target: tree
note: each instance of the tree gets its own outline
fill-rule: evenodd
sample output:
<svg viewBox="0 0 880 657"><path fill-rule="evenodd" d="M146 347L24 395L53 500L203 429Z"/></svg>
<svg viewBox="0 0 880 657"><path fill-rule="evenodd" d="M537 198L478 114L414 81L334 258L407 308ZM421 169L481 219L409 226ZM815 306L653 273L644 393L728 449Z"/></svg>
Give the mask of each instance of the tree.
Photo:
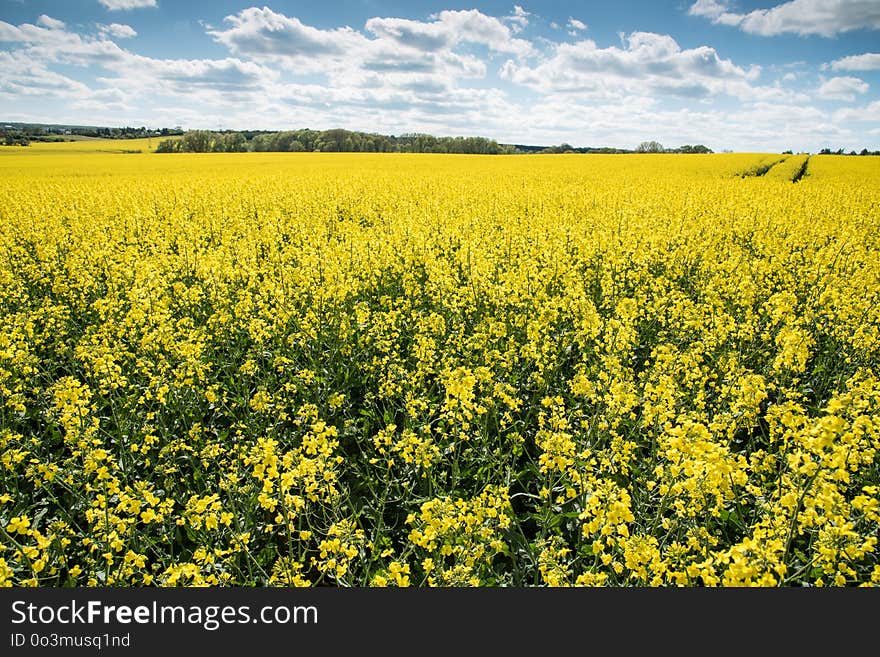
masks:
<svg viewBox="0 0 880 657"><path fill-rule="evenodd" d="M676 152L686 154L691 154L696 153L701 154L712 153L713 151L704 145L700 144L695 145L684 145L672 152Z"/></svg>
<svg viewBox="0 0 880 657"><path fill-rule="evenodd" d="M170 153L179 152L178 140L167 139L161 141L157 147L155 153Z"/></svg>
<svg viewBox="0 0 880 657"><path fill-rule="evenodd" d="M636 151L638 153L663 153L665 150L663 146L659 142L655 141L644 141L637 146Z"/></svg>
<svg viewBox="0 0 880 657"><path fill-rule="evenodd" d="M5 130L1 133L4 139L3 143L8 146L30 146L30 138L23 132L19 130Z"/></svg>
<svg viewBox="0 0 880 657"><path fill-rule="evenodd" d="M202 153L211 152L214 140L213 134L209 131L205 130L192 130L185 133L180 140L179 150L183 152L191 152Z"/></svg>
<svg viewBox="0 0 880 657"><path fill-rule="evenodd" d="M243 134L236 132L218 135L213 145L213 151L218 152L243 152L247 150L245 138Z"/></svg>

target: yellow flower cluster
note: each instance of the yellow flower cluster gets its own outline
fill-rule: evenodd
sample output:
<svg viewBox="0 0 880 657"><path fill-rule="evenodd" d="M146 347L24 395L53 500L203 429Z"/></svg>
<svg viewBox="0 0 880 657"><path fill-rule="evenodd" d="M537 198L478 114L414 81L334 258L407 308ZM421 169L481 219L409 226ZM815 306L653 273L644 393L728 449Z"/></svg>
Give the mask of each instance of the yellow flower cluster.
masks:
<svg viewBox="0 0 880 657"><path fill-rule="evenodd" d="M423 503L418 514L410 514L406 524L413 526L407 539L416 547L415 554L424 555L420 565L426 573L428 584L434 586L478 586L482 584L499 584L493 580L492 560L495 555L504 552L508 549L503 540L504 532L511 524L511 511L506 491L500 488L488 488L473 500L433 499Z"/></svg>

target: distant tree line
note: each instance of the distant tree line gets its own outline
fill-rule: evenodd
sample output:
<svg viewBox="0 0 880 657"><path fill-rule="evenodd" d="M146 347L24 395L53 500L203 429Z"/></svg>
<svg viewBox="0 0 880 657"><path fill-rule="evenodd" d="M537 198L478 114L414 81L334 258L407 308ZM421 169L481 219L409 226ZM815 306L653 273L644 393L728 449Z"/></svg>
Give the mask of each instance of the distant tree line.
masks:
<svg viewBox="0 0 880 657"><path fill-rule="evenodd" d="M672 153L695 154L702 154L713 153L713 150L702 144L691 145L687 144L676 148L667 148L656 141L643 141L636 147L635 152L640 153Z"/></svg>
<svg viewBox="0 0 880 657"><path fill-rule="evenodd" d="M107 139L129 139L153 137L168 137L174 135L180 135L184 132L181 127L153 129L144 126L138 127L106 127L47 124L8 123L0 125L0 143L7 145L21 145L26 146L35 141L44 142L56 142L73 141L72 136L80 136Z"/></svg>
<svg viewBox="0 0 880 657"><path fill-rule="evenodd" d="M322 131L307 129L284 131L249 130L233 131L183 130L180 126L159 128L135 127L108 127L8 122L0 124L0 145L26 146L35 141L70 141L72 136L112 139L128 139L154 137L181 137L162 140L156 151L162 153L177 152L388 152L497 154L544 153L713 153L711 149L702 144L667 148L657 141L643 141L634 149L611 147L575 147L567 143L550 146L501 144L485 137L440 137L423 133L407 133L396 136L336 129ZM822 148L818 155L880 155L880 150L853 150Z"/></svg>
<svg viewBox="0 0 880 657"><path fill-rule="evenodd" d="M307 129L276 132L256 131L223 131L191 130L184 133L180 139L170 139L161 141L156 152L161 153L184 152L366 152L442 153L473 154L511 154L517 151L514 146L498 144L495 140L482 137L437 137L429 134L415 133L396 136L336 129L322 131Z"/></svg>
<svg viewBox="0 0 880 657"><path fill-rule="evenodd" d="M582 154L587 153L602 153L611 154L628 153L632 152L631 150L609 147L575 147L567 143L551 146L530 151L542 154L563 154L578 153Z"/></svg>
<svg viewBox="0 0 880 657"><path fill-rule="evenodd" d="M833 151L829 148L823 148L817 153L820 155L831 155L829 154L842 155L857 156L880 155L880 150L870 151L866 148L863 148L858 154L854 149L847 153L843 148Z"/></svg>
<svg viewBox="0 0 880 657"><path fill-rule="evenodd" d="M634 149L626 149L610 147L574 147L566 143L539 149L532 152L552 154L563 153L610 153L615 154L638 153L714 153L711 149L701 144L693 145L684 145L677 148L666 148L657 141L646 141L641 143Z"/></svg>

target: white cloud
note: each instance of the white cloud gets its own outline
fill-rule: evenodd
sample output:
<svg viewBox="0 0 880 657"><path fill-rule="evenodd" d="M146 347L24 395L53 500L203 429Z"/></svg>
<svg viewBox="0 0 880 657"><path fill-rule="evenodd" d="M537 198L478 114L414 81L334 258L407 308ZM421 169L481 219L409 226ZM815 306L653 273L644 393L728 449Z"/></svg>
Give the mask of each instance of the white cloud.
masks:
<svg viewBox="0 0 880 657"><path fill-rule="evenodd" d="M818 96L823 99L830 100L838 100L851 101L855 99L856 94L865 94L869 89L869 85L861 79L847 76L845 77L835 77L823 82L817 91Z"/></svg>
<svg viewBox="0 0 880 657"><path fill-rule="evenodd" d="M321 30L304 24L297 18L277 13L266 7L262 8L251 7L223 19L232 26L226 30L208 30L214 39L227 47L232 53L255 57L277 57L308 58L332 56L341 57L353 50L361 51L367 40L362 34L348 27L331 30Z"/></svg>
<svg viewBox="0 0 880 657"><path fill-rule="evenodd" d="M61 29L65 28L65 24L63 21L50 17L44 14L38 17L37 23L42 26L51 29Z"/></svg>
<svg viewBox="0 0 880 657"><path fill-rule="evenodd" d="M78 34L61 30L47 30L24 24L19 26L21 41L28 45L24 52L41 61L84 66L96 65L105 66L120 62L125 59L126 53L113 42L102 38L83 37Z"/></svg>
<svg viewBox="0 0 880 657"><path fill-rule="evenodd" d="M438 51L451 48L455 43L456 35L450 30L448 26L439 21L428 23L406 19L392 18L370 18L365 25L367 31L382 39L393 41L400 45L422 51Z"/></svg>
<svg viewBox="0 0 880 657"><path fill-rule="evenodd" d="M579 20L571 17L570 17L568 21L567 26L571 29L577 31L583 31L588 29L588 25Z"/></svg>
<svg viewBox="0 0 880 657"><path fill-rule="evenodd" d="M689 8L688 13L692 15L700 16L714 19L716 18L727 10L727 8L723 2L719 2L716 0L696 0L693 5Z"/></svg>
<svg viewBox="0 0 880 657"><path fill-rule="evenodd" d="M133 54L120 69L128 76L133 77L139 76L162 83L166 83L175 90L185 92L197 89L208 89L218 91L224 91L248 89L258 89L278 76L274 72L253 62L247 62L234 58L228 58L217 60L160 60Z"/></svg>
<svg viewBox="0 0 880 657"><path fill-rule="evenodd" d="M208 30L215 40L225 45L234 54L256 58L276 58L288 60L292 65L324 72L328 61L350 68L356 67L359 60L376 63L381 57L388 58L388 68L406 68L406 59L415 59L417 69L423 72L427 63L423 53L436 53L440 59L456 59L450 56L457 45L467 43L483 45L494 52L522 55L532 52L530 42L514 37L511 29L497 18L488 16L476 10L444 11L432 16L433 21L427 22L397 18L370 18L364 28L376 38L371 39L350 27L322 30L302 23L299 19L275 12L268 8L251 7L223 19L231 26L227 29Z"/></svg>
<svg viewBox="0 0 880 657"><path fill-rule="evenodd" d="M734 150L780 151L788 148L816 151L830 143L855 143L859 140L851 131L834 123L828 114L810 105L781 103L756 103L741 107L737 112L729 112L717 107L690 106L679 109L664 109L645 97L625 96L613 102L599 103L577 98L569 94L549 94L530 107L530 113L517 123L509 122L507 128L521 140L515 143L556 144L564 141L574 145L633 147L643 140L656 140L668 147L702 143L717 151L727 148Z"/></svg>
<svg viewBox="0 0 880 657"><path fill-rule="evenodd" d="M494 51L519 55L528 55L532 50L532 46L528 41L513 37L510 29L501 21L494 17L488 16L475 9L470 10L452 11L446 10L432 16L439 23L454 36L454 43L467 42L475 44L481 44Z"/></svg>
<svg viewBox="0 0 880 657"><path fill-rule="evenodd" d="M42 63L20 52L0 51L0 97L17 98L30 96L47 98L56 97L66 98L87 95L89 91L88 87L82 83L50 70Z"/></svg>
<svg viewBox="0 0 880 657"><path fill-rule="evenodd" d="M745 32L765 36L772 36L787 33L832 37L840 33L863 29L880 29L880 4L875 0L789 0L769 9L758 9L745 14L729 11L727 0L697 0L689 9L689 14L707 18L718 24L737 26Z"/></svg>
<svg viewBox="0 0 880 657"><path fill-rule="evenodd" d="M97 27L101 33L119 39L134 38L138 33L130 26L126 24L112 23L113 24L105 25L101 24Z"/></svg>
<svg viewBox="0 0 880 657"><path fill-rule="evenodd" d="M5 41L24 45L24 52L34 60L86 66L93 64L102 65L123 59L125 54L116 44L103 38L86 37L63 29L55 28L51 29L27 23L15 26L0 21L0 42Z"/></svg>
<svg viewBox="0 0 880 657"><path fill-rule="evenodd" d="M462 55L449 51L441 51L436 53L397 49L392 44L382 43L370 48L369 53L360 62L347 62L346 67L332 73L335 80L343 76L350 77L365 72L376 72L391 75L387 82L398 80L403 76L407 78L411 75L433 75L446 78L450 83L455 77L474 78L485 78L487 71L486 63L479 58L469 55Z"/></svg>
<svg viewBox="0 0 880 657"><path fill-rule="evenodd" d="M251 7L226 18L227 28L207 30L215 40L226 46L233 55L271 64L292 74L311 74L325 76L332 86L347 88L385 88L410 93L420 90L427 94L436 89L452 90L459 79L485 78L487 74L486 57L460 48L463 44L483 46L491 53L502 53L519 57L532 52L531 43L514 36L514 31L500 19L483 14L477 10L439 12L426 21L379 17L369 18L364 27L366 34L348 27L323 30L305 24L296 17L289 17L266 8ZM526 20L527 12L515 9L514 16Z"/></svg>
<svg viewBox="0 0 880 657"><path fill-rule="evenodd" d="M683 97L705 97L717 91L731 91L741 94L749 88L749 82L757 78L761 71L756 67L746 70L719 56L714 49L706 46L683 50L671 36L651 33L635 32L623 38L623 47L600 48L592 39L570 44L558 44L552 56L534 67L507 61L499 74L504 78L543 92L570 92L594 95L598 97L618 97L629 94L644 95L655 93Z"/></svg>
<svg viewBox="0 0 880 657"><path fill-rule="evenodd" d="M848 107L842 108L836 111L833 116L836 122L855 122L880 123L880 100L869 103L869 104L862 107Z"/></svg>
<svg viewBox="0 0 880 657"><path fill-rule="evenodd" d="M839 71L861 71L880 70L880 53L864 53L866 54L854 55L845 57L835 60L829 64L823 65L823 69L829 69Z"/></svg>
<svg viewBox="0 0 880 657"><path fill-rule="evenodd" d="M156 0L98 0L100 4L110 11L125 10L140 8L156 7L157 3Z"/></svg>
<svg viewBox="0 0 880 657"><path fill-rule="evenodd" d="M697 0L689 9L688 13L691 15L699 16L711 19L714 23L728 25L738 25L741 21L741 15L728 12L727 7L725 2L716 0Z"/></svg>
<svg viewBox="0 0 880 657"><path fill-rule="evenodd" d="M134 36L135 32L130 26L121 24L98 25L98 34L94 36L82 35L62 29L49 29L25 23L17 27L0 22L0 39L21 44L25 47L5 54L16 62L28 63L18 67L22 70L7 76L5 88L15 85L21 86L27 78L33 80L32 88L66 89L90 100L101 101L84 85L49 71L48 65L55 63L84 67L100 67L117 77L99 77L97 81L138 94L147 94L159 91L182 94L200 91L226 93L243 90L255 90L276 79L277 73L254 62L246 62L236 58L190 60L178 59L157 59L136 54L121 48L107 37L112 35L118 38Z"/></svg>
<svg viewBox="0 0 880 657"><path fill-rule="evenodd" d="M511 29L515 34L520 32L527 27L529 21L528 17L532 14L518 5L514 5L514 12L512 15L506 16L503 20L511 24Z"/></svg>

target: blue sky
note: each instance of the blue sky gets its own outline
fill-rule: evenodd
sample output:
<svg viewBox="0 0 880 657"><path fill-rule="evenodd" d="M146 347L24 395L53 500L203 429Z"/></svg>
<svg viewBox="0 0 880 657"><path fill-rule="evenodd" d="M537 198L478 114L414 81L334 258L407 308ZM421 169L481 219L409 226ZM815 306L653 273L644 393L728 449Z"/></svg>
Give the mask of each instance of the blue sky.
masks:
<svg viewBox="0 0 880 657"><path fill-rule="evenodd" d="M702 143L716 150L759 151L880 148L880 0L619 0L538 2L333 0L318 3L279 1L256 4L238 0L0 0L0 120L159 127L246 129L343 128L389 134L427 132L438 135L481 135L506 143L633 147L643 140L657 140L667 146Z"/></svg>

